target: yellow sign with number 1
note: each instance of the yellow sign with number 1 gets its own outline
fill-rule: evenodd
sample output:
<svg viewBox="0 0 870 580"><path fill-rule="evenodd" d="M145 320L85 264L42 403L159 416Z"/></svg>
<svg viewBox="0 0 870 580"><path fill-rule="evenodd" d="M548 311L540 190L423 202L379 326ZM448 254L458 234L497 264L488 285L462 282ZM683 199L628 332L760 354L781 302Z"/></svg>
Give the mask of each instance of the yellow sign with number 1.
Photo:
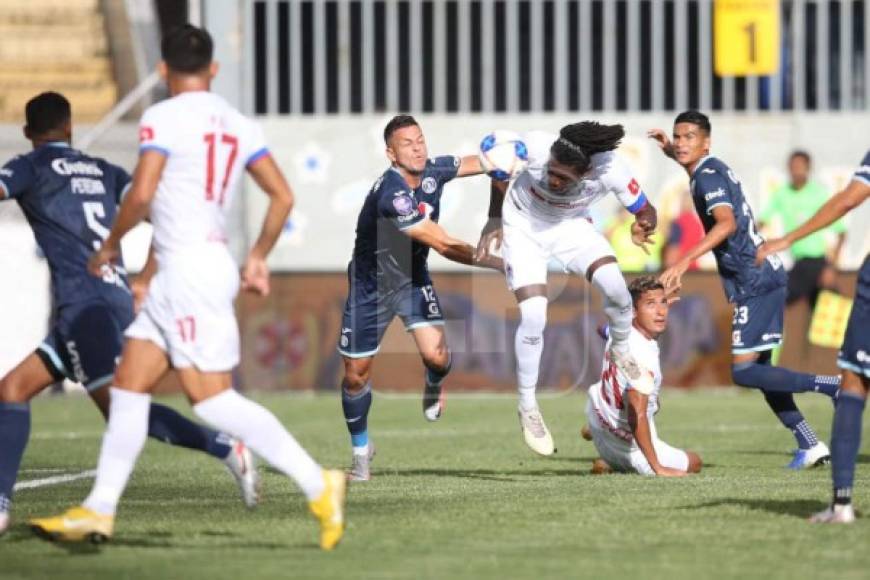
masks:
<svg viewBox="0 0 870 580"><path fill-rule="evenodd" d="M778 71L780 60L780 0L715 0L714 23L715 69L717 75L726 76L771 75Z"/></svg>

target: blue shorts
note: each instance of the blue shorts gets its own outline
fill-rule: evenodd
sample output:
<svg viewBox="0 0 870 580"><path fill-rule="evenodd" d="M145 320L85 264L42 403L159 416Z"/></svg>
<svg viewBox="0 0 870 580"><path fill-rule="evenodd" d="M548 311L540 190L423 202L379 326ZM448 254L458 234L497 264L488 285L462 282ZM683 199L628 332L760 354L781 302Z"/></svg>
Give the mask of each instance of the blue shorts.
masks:
<svg viewBox="0 0 870 580"><path fill-rule="evenodd" d="M378 352L380 343L387 328L397 314L402 320L407 331L424 326L436 326L444 324L440 303L432 285L417 286L409 284L391 292L379 294L375 291L368 291L352 284L343 314L341 333L337 347L340 354L350 358L363 358L373 356Z"/></svg>
<svg viewBox="0 0 870 580"><path fill-rule="evenodd" d="M83 384L88 391L97 389L110 382L123 345L123 332L133 319L132 304L127 309L123 305L115 306L99 299L61 307L56 314L51 331L35 351L57 381L66 378Z"/></svg>
<svg viewBox="0 0 870 580"><path fill-rule="evenodd" d="M765 294L751 297L735 302L732 324L732 354L741 354L771 350L782 344L785 302L787 293L787 287L783 286Z"/></svg>
<svg viewBox="0 0 870 580"><path fill-rule="evenodd" d="M838 366L843 369L848 370L865 377L870 378L870 255L868 255L859 271L855 296L844 340L838 355Z"/></svg>

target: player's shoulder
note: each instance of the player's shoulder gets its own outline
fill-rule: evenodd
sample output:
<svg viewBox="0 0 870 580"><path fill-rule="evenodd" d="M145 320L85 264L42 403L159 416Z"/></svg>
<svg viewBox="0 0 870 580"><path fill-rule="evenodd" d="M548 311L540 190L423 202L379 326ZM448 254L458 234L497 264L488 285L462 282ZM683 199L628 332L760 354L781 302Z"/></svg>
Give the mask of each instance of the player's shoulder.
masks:
<svg viewBox="0 0 870 580"><path fill-rule="evenodd" d="M391 198L402 193L408 193L409 189L406 183L399 173L390 166L374 183L371 190L372 194L379 198L383 198L387 197Z"/></svg>
<svg viewBox="0 0 870 580"><path fill-rule="evenodd" d="M427 169L442 169L446 168L451 169L458 169L462 159L457 155L441 155L439 156L434 156L427 159Z"/></svg>

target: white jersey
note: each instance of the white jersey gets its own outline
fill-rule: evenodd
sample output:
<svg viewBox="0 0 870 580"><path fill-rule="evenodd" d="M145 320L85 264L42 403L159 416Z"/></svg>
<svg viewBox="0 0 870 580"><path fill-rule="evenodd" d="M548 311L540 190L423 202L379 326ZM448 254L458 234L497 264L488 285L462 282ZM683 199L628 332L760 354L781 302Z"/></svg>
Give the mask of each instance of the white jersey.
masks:
<svg viewBox="0 0 870 580"><path fill-rule="evenodd" d="M628 419L628 404L626 391L632 388L629 380L609 359L609 351L610 341L608 341L603 363L602 380L589 387L588 392L591 404L600 424L612 434L634 445L632 432ZM662 379L659 357L659 348L656 340L646 338L639 330L632 326L629 337L629 349L639 364L653 374L654 384L653 390L649 397L647 414L651 421L658 408L658 400Z"/></svg>
<svg viewBox="0 0 870 580"><path fill-rule="evenodd" d="M510 185L505 203L511 203L534 218L549 222L555 222L578 217L587 217L590 206L612 191L621 203L633 213L645 205L646 199L637 181L626 164L613 150L592 155L590 169L574 187L563 195L556 196L548 191L546 169L552 144L558 139L558 135L540 131L532 131L522 136L528 152L529 165Z"/></svg>
<svg viewBox="0 0 870 580"><path fill-rule="evenodd" d="M211 92L185 92L150 107L143 114L140 125L140 151L155 150L167 156L166 163L151 206L151 220L154 228L153 241L159 263L168 258L211 242L227 242L226 217L239 179L247 165L267 154L262 131L256 123L242 115L221 97Z"/></svg>

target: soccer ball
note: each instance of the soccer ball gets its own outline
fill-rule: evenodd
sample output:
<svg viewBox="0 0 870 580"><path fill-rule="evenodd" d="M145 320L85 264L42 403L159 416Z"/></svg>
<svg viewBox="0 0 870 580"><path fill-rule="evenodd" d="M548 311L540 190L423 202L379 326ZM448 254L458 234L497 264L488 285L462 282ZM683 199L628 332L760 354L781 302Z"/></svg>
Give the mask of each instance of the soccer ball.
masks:
<svg viewBox="0 0 870 580"><path fill-rule="evenodd" d="M507 181L515 177L528 167L528 151L526 145L517 133L500 130L486 135L480 143L479 158L485 172L494 179L502 181Z"/></svg>

